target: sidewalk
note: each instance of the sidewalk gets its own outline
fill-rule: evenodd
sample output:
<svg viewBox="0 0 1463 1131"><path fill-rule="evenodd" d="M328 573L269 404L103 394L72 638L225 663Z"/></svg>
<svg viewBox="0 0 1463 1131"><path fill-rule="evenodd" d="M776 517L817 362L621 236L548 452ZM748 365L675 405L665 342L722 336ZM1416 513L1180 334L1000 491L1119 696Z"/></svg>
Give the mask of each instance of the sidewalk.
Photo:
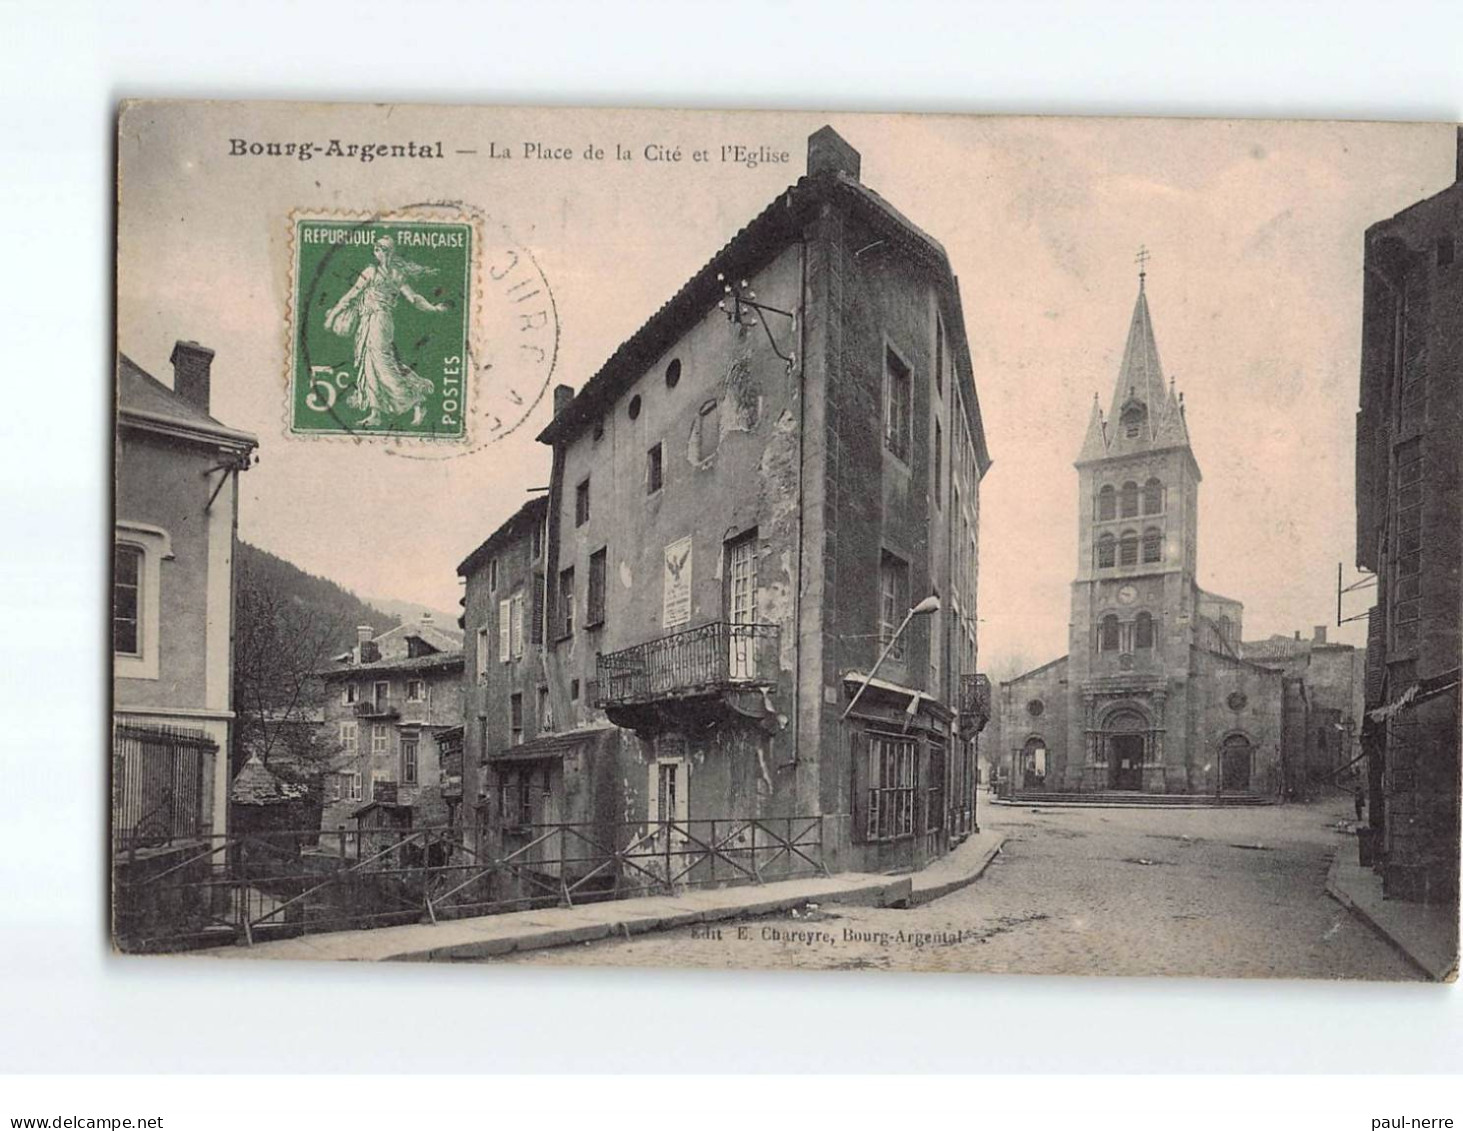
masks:
<svg viewBox="0 0 1463 1131"><path fill-rule="evenodd" d="M1003 835L987 832L972 836L946 856L919 873L897 876L854 873L711 890L690 891L676 896L651 897L509 913L442 922L319 934L261 944L192 952L200 958L377 961L481 960L519 951L574 944L710 922L775 913L813 903L839 903L858 906L903 907L927 903L977 880L1000 850Z"/></svg>
<svg viewBox="0 0 1463 1131"><path fill-rule="evenodd" d="M1384 937L1417 967L1436 982L1456 981L1459 937L1458 906L1430 906L1399 900L1383 900L1381 877L1359 864L1355 841L1348 841L1342 845L1332 863L1326 885L1327 892Z"/></svg>

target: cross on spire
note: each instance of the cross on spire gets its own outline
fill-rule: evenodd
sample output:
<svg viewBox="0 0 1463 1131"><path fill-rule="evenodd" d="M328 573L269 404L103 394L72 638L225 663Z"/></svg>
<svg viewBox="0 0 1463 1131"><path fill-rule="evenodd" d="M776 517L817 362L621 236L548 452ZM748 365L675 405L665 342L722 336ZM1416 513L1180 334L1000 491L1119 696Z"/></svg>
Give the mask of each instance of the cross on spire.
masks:
<svg viewBox="0 0 1463 1131"><path fill-rule="evenodd" d="M1140 290L1143 289L1146 277L1146 263L1152 257L1145 245L1141 245L1135 257L1135 261L1140 267L1139 275L1140 283Z"/></svg>

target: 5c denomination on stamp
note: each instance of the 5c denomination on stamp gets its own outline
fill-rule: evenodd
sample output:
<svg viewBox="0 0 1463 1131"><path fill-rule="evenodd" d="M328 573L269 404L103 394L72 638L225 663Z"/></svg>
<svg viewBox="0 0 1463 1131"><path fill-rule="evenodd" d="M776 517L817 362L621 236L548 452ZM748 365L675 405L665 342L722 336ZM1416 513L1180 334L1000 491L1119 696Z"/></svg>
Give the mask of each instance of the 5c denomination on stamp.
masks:
<svg viewBox="0 0 1463 1131"><path fill-rule="evenodd" d="M296 435L373 435L456 441L467 440L471 389L470 339L480 236L472 216L296 216L292 217L293 269L290 309L290 432Z"/></svg>

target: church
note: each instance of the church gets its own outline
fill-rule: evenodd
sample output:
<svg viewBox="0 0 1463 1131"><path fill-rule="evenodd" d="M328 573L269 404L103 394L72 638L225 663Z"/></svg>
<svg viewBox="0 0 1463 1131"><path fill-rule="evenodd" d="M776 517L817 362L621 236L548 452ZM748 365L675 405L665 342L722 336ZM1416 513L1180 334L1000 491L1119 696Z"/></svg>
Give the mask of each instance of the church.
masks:
<svg viewBox="0 0 1463 1131"><path fill-rule="evenodd" d="M1143 272L1114 391L1106 415L1096 397L1076 466L1078 477L1078 561L1072 585L1069 654L999 685L999 775L1014 792L1116 793L1275 796L1286 778L1286 696L1305 699L1304 682L1287 679L1284 670L1244 659L1242 603L1204 590L1196 583L1200 470L1190 442L1183 400L1162 372L1145 286Z"/></svg>

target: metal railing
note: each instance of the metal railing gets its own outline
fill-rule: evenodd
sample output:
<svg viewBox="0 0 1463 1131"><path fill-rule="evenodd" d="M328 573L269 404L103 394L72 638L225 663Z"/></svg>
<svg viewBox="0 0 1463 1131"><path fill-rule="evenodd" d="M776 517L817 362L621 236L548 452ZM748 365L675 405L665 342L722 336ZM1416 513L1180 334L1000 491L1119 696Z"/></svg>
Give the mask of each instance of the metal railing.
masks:
<svg viewBox="0 0 1463 1131"><path fill-rule="evenodd" d="M401 712L400 704L397 699L388 698L359 700L354 705L354 712L357 717L368 718L391 718L398 717Z"/></svg>
<svg viewBox="0 0 1463 1131"><path fill-rule="evenodd" d="M718 621L662 637L626 649L597 656L595 705L602 707L636 703L742 685L770 684L774 681L778 663L779 627L767 624L747 624Z"/></svg>
<svg viewBox="0 0 1463 1131"><path fill-rule="evenodd" d="M128 868L119 860L115 882L115 929L118 945L129 951L175 950L349 929L439 920L676 892L687 888L729 886L827 874L822 862L823 822L820 816L603 824L577 823L526 825L507 832L490 832L474 847L463 828L299 830L200 838L192 845Z"/></svg>
<svg viewBox="0 0 1463 1131"><path fill-rule="evenodd" d="M217 755L218 745L201 731L165 726L118 723L113 732L113 836L119 852L140 847L158 847L202 834L209 826L210 808L204 789L205 761Z"/></svg>

